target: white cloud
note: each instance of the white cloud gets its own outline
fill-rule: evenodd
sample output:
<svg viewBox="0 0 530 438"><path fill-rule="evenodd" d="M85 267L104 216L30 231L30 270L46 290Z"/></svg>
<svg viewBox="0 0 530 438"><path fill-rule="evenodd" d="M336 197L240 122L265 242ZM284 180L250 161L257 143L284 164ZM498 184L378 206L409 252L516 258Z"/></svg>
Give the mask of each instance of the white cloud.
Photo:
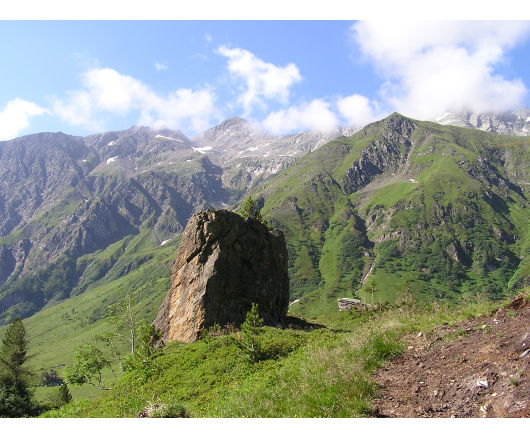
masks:
<svg viewBox="0 0 530 438"><path fill-rule="evenodd" d="M161 63L157 61L158 62L155 62L154 66L157 72L158 71L166 70L168 69L168 65L165 63Z"/></svg>
<svg viewBox="0 0 530 438"><path fill-rule="evenodd" d="M82 90L73 91L67 92L67 98L63 100L55 98L52 99L53 112L58 115L63 120L72 125L84 126L85 127L92 130L99 130L103 129L103 122L96 119L94 114L95 108L94 100L90 92Z"/></svg>
<svg viewBox="0 0 530 438"><path fill-rule="evenodd" d="M43 108L32 102L17 98L8 102L5 107L0 113L0 140L7 140L18 136L20 132L29 126L29 119L32 117L42 115L49 112L47 109Z"/></svg>
<svg viewBox="0 0 530 438"><path fill-rule="evenodd" d="M239 102L248 114L254 105L265 106L264 100L275 100L287 105L291 86L302 79L296 64L290 63L284 67L279 67L273 64L265 62L247 50L236 48L232 50L222 45L216 52L228 58L228 67L229 71L234 77L243 81L243 92L239 98Z"/></svg>
<svg viewBox="0 0 530 438"><path fill-rule="evenodd" d="M504 62L507 51L526 37L530 30L530 22L441 21L415 22L396 21L360 22L352 25L352 34L366 58L371 61L386 80L380 91L383 103L395 110L414 117L432 119L446 111L468 110L481 112L490 111L500 111L513 108L521 105L527 91L521 79L507 79L495 73L495 67Z"/></svg>
<svg viewBox="0 0 530 438"><path fill-rule="evenodd" d="M189 129L195 131L209 126L209 122L215 111L215 97L211 89L206 89L195 91L188 89L180 89L166 96L162 96L153 91L149 86L138 80L127 75L123 75L112 69L105 68L90 70L82 75L83 89L70 92L65 100L56 99L53 106L55 112L64 120L75 125L81 125L91 129L102 129L103 124L101 120L105 112L120 115L126 115L135 110L140 113L138 123L158 128Z"/></svg>
<svg viewBox="0 0 530 438"><path fill-rule="evenodd" d="M383 116L377 112L377 103L371 101L364 96L357 94L337 99L337 107L340 114L346 121L348 126L363 126Z"/></svg>
<svg viewBox="0 0 530 438"><path fill-rule="evenodd" d="M309 103L291 107L274 112L268 115L262 123L264 128L275 134L281 134L289 132L305 130L313 130L323 132L327 132L335 129L338 125L338 121L336 116L329 108L330 104L320 99L315 99Z"/></svg>
<svg viewBox="0 0 530 438"><path fill-rule="evenodd" d="M180 89L164 98L156 97L148 104L142 112L139 124L151 126L157 129L166 127L181 128L186 121L191 131L195 132L206 129L210 126L210 118L215 111L214 99L212 93L208 90L204 90L194 91L190 89Z"/></svg>

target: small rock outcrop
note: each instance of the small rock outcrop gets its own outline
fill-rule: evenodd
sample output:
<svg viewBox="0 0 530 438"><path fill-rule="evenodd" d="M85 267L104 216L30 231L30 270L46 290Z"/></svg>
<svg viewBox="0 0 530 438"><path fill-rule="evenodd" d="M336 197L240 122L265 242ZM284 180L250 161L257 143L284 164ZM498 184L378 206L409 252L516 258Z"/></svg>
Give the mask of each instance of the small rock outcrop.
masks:
<svg viewBox="0 0 530 438"><path fill-rule="evenodd" d="M164 341L178 340L188 342L196 340L205 329L213 325L241 324L254 302L258 305L259 311L266 324L275 325L286 316L289 300L288 257L284 236L279 230L269 231L265 225L252 218L244 219L237 214L226 210L211 210L194 214L186 226L173 268L171 288L160 308L153 325L164 331Z"/></svg>
<svg viewBox="0 0 530 438"><path fill-rule="evenodd" d="M339 298L338 301L338 306L340 311L349 310L351 310L355 308L359 308L366 307L366 303L365 305L361 300L357 299L347 298Z"/></svg>

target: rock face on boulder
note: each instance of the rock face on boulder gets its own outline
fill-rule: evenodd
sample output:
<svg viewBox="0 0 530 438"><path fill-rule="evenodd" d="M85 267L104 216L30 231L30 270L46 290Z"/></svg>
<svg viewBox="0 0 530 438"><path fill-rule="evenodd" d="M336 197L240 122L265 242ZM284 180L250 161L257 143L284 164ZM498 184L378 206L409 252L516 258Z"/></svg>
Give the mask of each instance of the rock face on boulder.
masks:
<svg viewBox="0 0 530 438"><path fill-rule="evenodd" d="M209 211L194 214L190 219L184 231L176 260L173 265L171 289L159 309L154 325L164 331L164 341L178 340L186 342L196 340L204 329L213 325L241 324L253 303L257 303L260 315L270 326L276 324L286 315L289 299L288 256L284 236L279 230L270 231L260 222L251 218L247 219L227 210Z"/></svg>

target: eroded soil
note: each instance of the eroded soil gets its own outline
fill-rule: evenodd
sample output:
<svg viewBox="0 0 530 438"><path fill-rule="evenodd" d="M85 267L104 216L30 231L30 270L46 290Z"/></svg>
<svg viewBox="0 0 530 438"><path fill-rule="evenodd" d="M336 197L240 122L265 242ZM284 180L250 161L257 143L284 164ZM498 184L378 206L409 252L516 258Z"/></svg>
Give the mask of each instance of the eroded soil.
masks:
<svg viewBox="0 0 530 438"><path fill-rule="evenodd" d="M385 417L530 417L530 300L519 297L508 306L497 310L490 315L466 320L454 325L442 325L427 336L420 332L406 339L407 349L405 353L376 372L376 380L380 387L380 392L373 411L374 416Z"/></svg>

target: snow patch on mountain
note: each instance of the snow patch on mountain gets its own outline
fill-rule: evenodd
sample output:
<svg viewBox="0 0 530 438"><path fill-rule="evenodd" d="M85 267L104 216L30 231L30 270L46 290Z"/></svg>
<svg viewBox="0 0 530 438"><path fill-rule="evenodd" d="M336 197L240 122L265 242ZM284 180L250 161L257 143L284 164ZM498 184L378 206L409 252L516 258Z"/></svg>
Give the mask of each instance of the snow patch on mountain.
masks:
<svg viewBox="0 0 530 438"><path fill-rule="evenodd" d="M183 143L183 141L179 139L174 138L158 134L154 137L157 138L161 138L178 142Z"/></svg>
<svg viewBox="0 0 530 438"><path fill-rule="evenodd" d="M210 146L207 146L203 147L197 147L199 148L192 147L192 149L196 152L203 154L206 154L206 152L212 150L212 147Z"/></svg>

